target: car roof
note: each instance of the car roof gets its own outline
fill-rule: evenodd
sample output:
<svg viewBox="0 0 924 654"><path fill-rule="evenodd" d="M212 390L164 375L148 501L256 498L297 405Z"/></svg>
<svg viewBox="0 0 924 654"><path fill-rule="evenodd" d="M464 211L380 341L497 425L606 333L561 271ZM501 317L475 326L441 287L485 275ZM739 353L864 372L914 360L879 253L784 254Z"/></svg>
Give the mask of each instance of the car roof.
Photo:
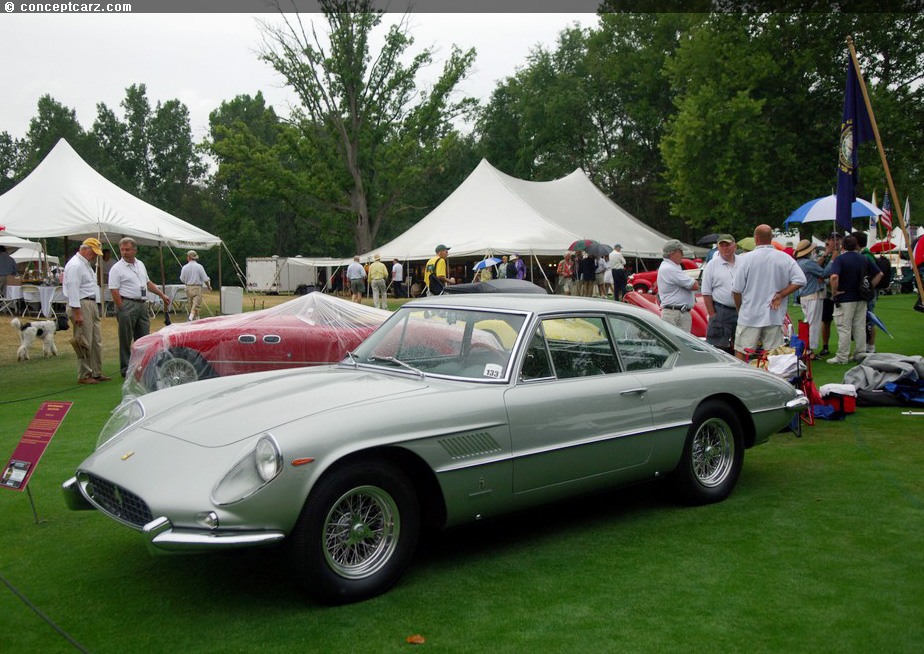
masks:
<svg viewBox="0 0 924 654"><path fill-rule="evenodd" d="M604 311L622 313L651 319L654 314L622 302L593 298L559 295L513 294L492 293L490 294L476 294L444 295L419 299L406 303L404 307L446 307L500 309L541 313L578 312L599 312Z"/></svg>

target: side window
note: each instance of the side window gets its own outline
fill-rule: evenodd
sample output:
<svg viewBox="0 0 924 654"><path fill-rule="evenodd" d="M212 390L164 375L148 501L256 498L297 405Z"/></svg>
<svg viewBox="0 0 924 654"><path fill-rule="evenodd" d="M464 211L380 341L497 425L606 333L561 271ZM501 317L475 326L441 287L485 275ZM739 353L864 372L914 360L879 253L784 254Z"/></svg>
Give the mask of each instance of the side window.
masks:
<svg viewBox="0 0 924 654"><path fill-rule="evenodd" d="M610 317L609 322L620 358L627 371L633 371L655 369L662 368L673 352L671 348L646 327L638 323L619 317Z"/></svg>
<svg viewBox="0 0 924 654"><path fill-rule="evenodd" d="M618 372L620 368L602 317L572 317L548 319L543 321L542 326L556 375L560 379L608 374Z"/></svg>
<svg viewBox="0 0 924 654"><path fill-rule="evenodd" d="M553 376L550 360L541 326L539 327L533 338L526 352L522 368L522 378L527 380L548 378Z"/></svg>

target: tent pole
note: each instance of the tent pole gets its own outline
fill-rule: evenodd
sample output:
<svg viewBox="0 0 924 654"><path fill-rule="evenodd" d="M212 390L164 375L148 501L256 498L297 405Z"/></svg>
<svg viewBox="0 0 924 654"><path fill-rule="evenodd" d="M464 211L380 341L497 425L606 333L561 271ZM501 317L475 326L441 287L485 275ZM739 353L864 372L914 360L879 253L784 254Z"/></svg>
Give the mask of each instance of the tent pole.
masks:
<svg viewBox="0 0 924 654"><path fill-rule="evenodd" d="M221 303L222 299L221 297L222 279L222 248L224 245L223 241L219 243L218 252L218 270L219 304L219 314L223 315Z"/></svg>
<svg viewBox="0 0 924 654"><path fill-rule="evenodd" d="M161 290L165 291L166 282L165 281L165 267L163 251L163 242L159 242L159 254L160 258L161 278Z"/></svg>

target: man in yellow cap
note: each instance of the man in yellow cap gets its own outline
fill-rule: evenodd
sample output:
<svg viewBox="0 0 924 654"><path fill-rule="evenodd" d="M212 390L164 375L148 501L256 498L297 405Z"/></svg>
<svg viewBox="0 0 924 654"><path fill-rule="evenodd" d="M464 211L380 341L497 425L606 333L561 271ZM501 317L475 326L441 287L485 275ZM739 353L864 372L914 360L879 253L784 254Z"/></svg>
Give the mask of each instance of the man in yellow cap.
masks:
<svg viewBox="0 0 924 654"><path fill-rule="evenodd" d="M87 238L80 246L78 251L65 266L64 273L63 292L67 300L67 313L73 324L73 336L72 343L78 358L78 384L96 384L102 381L109 381L111 378L102 374L102 341L99 314L96 295L98 287L96 275L91 264L102 254L101 243L95 238Z"/></svg>
<svg viewBox="0 0 924 654"><path fill-rule="evenodd" d="M455 283L455 279L448 277L447 260L449 247L442 244L435 247L436 255L429 260L425 267L424 282L428 289L429 295L440 295L444 287Z"/></svg>

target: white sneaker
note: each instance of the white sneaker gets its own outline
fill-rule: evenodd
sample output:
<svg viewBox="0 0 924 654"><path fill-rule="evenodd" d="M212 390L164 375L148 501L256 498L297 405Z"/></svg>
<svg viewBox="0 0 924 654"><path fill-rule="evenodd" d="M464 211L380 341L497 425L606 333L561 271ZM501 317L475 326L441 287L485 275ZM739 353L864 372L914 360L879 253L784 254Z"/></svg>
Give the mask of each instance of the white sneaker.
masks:
<svg viewBox="0 0 924 654"><path fill-rule="evenodd" d="M191 322L192 321L194 320L193 315L191 314L189 314L187 320Z"/></svg>
<svg viewBox="0 0 924 654"><path fill-rule="evenodd" d="M875 345L870 345L868 344L866 349L866 353L875 353L876 351Z"/></svg>

